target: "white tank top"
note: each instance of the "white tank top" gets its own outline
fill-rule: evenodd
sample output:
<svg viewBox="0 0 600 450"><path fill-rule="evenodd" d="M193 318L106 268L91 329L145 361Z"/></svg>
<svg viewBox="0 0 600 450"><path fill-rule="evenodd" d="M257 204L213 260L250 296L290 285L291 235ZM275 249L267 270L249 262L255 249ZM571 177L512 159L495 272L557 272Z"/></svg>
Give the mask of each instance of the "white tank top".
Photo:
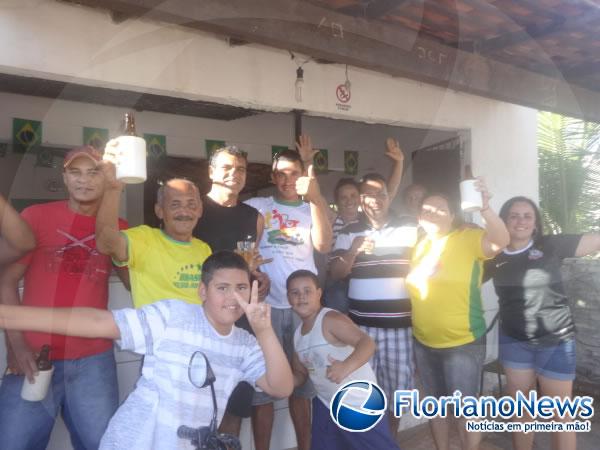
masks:
<svg viewBox="0 0 600 450"><path fill-rule="evenodd" d="M327 368L330 364L328 356L341 361L345 360L355 349L351 345L336 346L328 342L323 335L322 326L323 318L332 308L322 308L317 317L311 330L305 335L301 334L302 324L297 328L294 335L294 345L300 361L306 368L320 400L328 407L333 396L339 387L351 381L358 380L364 380L376 382L375 374L368 362L350 374L339 384L330 381L326 376ZM351 394L350 391L345 398L344 404L360 407L365 399L360 396L353 400L347 396Z"/></svg>

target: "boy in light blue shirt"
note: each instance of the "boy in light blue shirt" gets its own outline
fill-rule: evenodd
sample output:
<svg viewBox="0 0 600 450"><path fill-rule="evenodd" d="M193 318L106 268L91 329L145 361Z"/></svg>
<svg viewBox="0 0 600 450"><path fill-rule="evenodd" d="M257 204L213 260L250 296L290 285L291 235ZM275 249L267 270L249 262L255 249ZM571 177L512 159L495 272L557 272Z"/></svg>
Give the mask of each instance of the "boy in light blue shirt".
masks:
<svg viewBox="0 0 600 450"><path fill-rule="evenodd" d="M47 332L84 337L100 337L114 339L121 348L145 355L142 375L135 388L111 420L101 442L100 449L125 449L129 450L191 448L191 443L177 437L177 429L181 424L192 427L209 426L212 414L210 390L195 388L188 379L188 365L192 354L199 350L206 354L216 376L215 389L220 420L231 392L240 380L244 380L277 397L289 397L293 387L292 374L285 355L271 327L270 305L258 302L256 281L250 288L250 272L242 257L231 252L218 252L205 260L199 294L204 300L203 306L191 305L178 300L165 300L137 309L123 309L110 312L91 308L37 308L18 306L0 305L0 328ZM234 323L245 312L256 337L241 329L234 327Z"/></svg>

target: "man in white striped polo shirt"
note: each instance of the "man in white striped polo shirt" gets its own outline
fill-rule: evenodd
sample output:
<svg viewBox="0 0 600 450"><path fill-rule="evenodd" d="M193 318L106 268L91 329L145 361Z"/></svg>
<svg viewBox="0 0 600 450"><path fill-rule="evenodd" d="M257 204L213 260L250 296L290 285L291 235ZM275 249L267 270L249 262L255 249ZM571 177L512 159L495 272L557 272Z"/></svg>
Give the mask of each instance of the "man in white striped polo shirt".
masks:
<svg viewBox="0 0 600 450"><path fill-rule="evenodd" d="M417 224L414 218L396 216L389 211L390 202L385 179L378 174L368 174L360 181L360 199L364 216L359 222L348 225L338 235L331 258L331 276L337 279L349 277L349 317L375 340L377 348L371 362L376 374L378 382L389 397L388 408L392 433L397 433L398 419L393 416L393 394L396 389L413 389L413 365L410 300L404 285L405 278L409 270L410 254L417 237Z"/></svg>

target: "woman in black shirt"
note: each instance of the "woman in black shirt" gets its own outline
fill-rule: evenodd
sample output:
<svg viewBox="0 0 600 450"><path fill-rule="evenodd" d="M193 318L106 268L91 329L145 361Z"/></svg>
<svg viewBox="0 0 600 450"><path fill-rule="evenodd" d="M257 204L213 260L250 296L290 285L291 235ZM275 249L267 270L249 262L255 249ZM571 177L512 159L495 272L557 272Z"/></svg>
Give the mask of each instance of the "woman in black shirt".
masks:
<svg viewBox="0 0 600 450"><path fill-rule="evenodd" d="M506 202L500 210L500 216L505 222L510 235L510 243L504 251L486 263L486 277L492 277L499 300L500 328L500 359L507 377L508 394L514 397L519 390L526 395L539 383L540 395L570 397L575 376L575 327L564 291L560 270L564 258L581 256L600 251L600 234L566 235L543 235L540 211L533 201L525 197L514 197ZM553 433L553 448L562 450L575 449L575 433ZM513 445L516 450L530 450L533 444L533 433L513 433ZM522 421L532 420L526 417Z"/></svg>

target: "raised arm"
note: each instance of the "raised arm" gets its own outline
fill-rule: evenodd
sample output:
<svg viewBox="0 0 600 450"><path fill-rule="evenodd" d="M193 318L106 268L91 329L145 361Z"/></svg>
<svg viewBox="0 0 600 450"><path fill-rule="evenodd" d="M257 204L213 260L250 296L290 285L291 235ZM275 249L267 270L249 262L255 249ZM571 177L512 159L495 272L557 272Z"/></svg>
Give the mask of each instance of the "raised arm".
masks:
<svg viewBox="0 0 600 450"><path fill-rule="evenodd" d="M120 233L118 222L118 212L121 192L124 184L116 180L115 167L113 163L109 161L101 161L100 166L105 178L105 190L96 219L96 246L99 252L111 256L115 261L124 262L128 260L128 256L127 241L124 235Z"/></svg>
<svg viewBox="0 0 600 450"><path fill-rule="evenodd" d="M341 383L346 377L369 361L375 350L375 343L368 335L361 330L346 316L336 311L330 311L325 316L323 323L323 329L325 338L331 342L333 337L334 342L352 346L354 350L345 360L339 361L329 356L329 361L330 365L327 370L327 377L332 381L336 383Z"/></svg>
<svg viewBox="0 0 600 450"><path fill-rule="evenodd" d="M480 212L484 223L485 234L482 241L482 250L485 256L490 258L496 255L508 245L510 241L510 237L505 224L495 211L490 207L489 202L491 196L482 177L478 177L478 182L475 187L482 193L483 205Z"/></svg>
<svg viewBox="0 0 600 450"><path fill-rule="evenodd" d="M240 306L246 315L255 335L264 357L266 366L266 373L259 378L256 384L266 393L275 397L284 398L290 396L293 389L293 378L290 366L283 350L276 336L271 324L271 320L270 307L267 303L258 301L258 284L255 280L252 284L250 303L243 299L240 294L236 292L235 295Z"/></svg>
<svg viewBox="0 0 600 450"><path fill-rule="evenodd" d="M318 151L313 148L312 143L310 136L306 135L300 135L296 143L296 147L299 154L302 160L304 168L304 175L308 175L308 170L313 164L313 160Z"/></svg>
<svg viewBox="0 0 600 450"><path fill-rule="evenodd" d="M91 308L50 308L7 305L2 304L0 308L0 328L11 330L32 331L81 337L94 338L119 339L120 333L111 313L106 310Z"/></svg>
<svg viewBox="0 0 600 450"><path fill-rule="evenodd" d="M22 254L33 249L36 244L34 234L25 220L15 211L7 200L0 194L0 264L4 264L17 258Z"/></svg>
<svg viewBox="0 0 600 450"><path fill-rule="evenodd" d="M314 249L322 253L326 253L330 251L332 242L332 234L331 223L329 219L329 207L327 201L322 195L319 188L318 182L314 173L313 158L319 152L313 148L310 136L306 135L301 135L296 145L304 166L304 176L299 178L296 185L298 194L304 197L304 199L310 203L312 222L311 237Z"/></svg>
<svg viewBox="0 0 600 450"><path fill-rule="evenodd" d="M579 243L574 256L579 257L584 256L595 253L600 252L600 233L587 233L582 236Z"/></svg>
<svg viewBox="0 0 600 450"><path fill-rule="evenodd" d="M387 138L386 143L386 154L393 162L393 169L387 183L387 189L390 201L393 201L397 194L402 179L404 163L404 154L399 145L398 141L392 138Z"/></svg>
<svg viewBox="0 0 600 450"><path fill-rule="evenodd" d="M332 242L332 228L328 216L328 205L325 199L321 194L317 180L314 174L313 166L311 165L308 170L308 175L299 178L296 183L296 189L299 195L303 196L305 200L309 202L311 210L312 225L311 232L311 237L314 248L321 253L326 253L330 251Z"/></svg>

